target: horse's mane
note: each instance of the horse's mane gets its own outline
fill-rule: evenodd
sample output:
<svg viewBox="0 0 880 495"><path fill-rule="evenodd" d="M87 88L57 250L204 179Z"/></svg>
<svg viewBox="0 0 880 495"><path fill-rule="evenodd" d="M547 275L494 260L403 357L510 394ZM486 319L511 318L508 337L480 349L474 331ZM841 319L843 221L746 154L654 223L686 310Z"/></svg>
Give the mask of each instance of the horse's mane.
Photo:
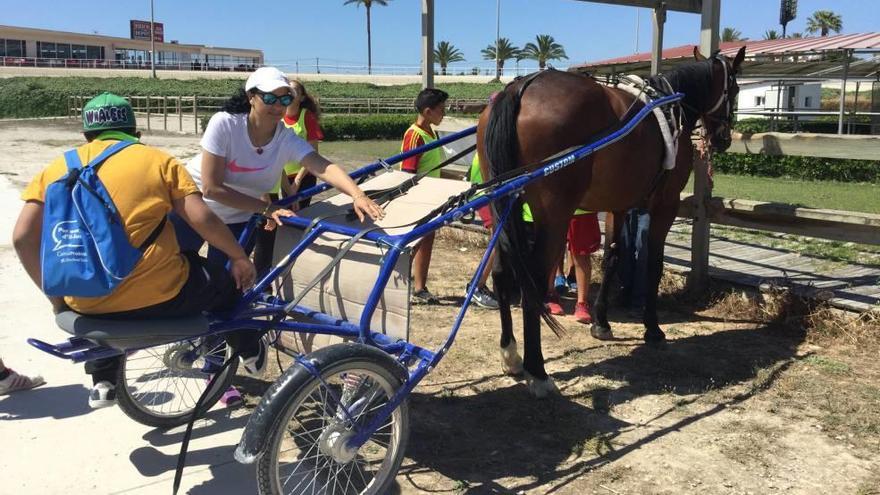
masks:
<svg viewBox="0 0 880 495"><path fill-rule="evenodd" d="M701 60L682 65L658 76L651 77L647 80L651 86L661 90L666 90L660 81L660 77L664 77L669 82L674 92L682 92L685 96L684 100L686 104L695 109L702 110L708 106L711 95L713 68L713 59Z"/></svg>

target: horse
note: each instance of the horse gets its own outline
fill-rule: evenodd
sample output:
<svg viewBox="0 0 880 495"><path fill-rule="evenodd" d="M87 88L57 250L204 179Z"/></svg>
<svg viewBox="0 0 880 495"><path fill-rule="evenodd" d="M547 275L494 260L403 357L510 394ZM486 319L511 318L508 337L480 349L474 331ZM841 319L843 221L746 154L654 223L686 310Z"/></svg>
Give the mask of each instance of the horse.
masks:
<svg viewBox="0 0 880 495"><path fill-rule="evenodd" d="M658 322L656 305L658 288L663 266L665 239L678 211L680 194L688 181L693 165L692 133L701 120L704 139L713 151L725 151L731 144L732 111L739 91L735 76L745 55L745 46L732 59L717 52L707 59L694 47L694 61L647 80L654 89L684 93L679 110L682 125L673 169L663 170L665 147L657 119L648 116L621 140L525 187L522 196L503 197L492 203L495 219L507 208L512 209L501 233L493 278L500 308L502 369L509 374L525 374L530 392L539 398L558 391L545 370L541 346L541 318L558 336L565 332L544 306L550 271L563 251L568 220L576 209L611 212L614 221L607 223L602 281L593 310L594 320L590 334L599 339L613 338L607 315L609 286L619 258L618 239L625 211L637 206L649 208L647 295L643 319L645 344L662 348L666 338ZM484 177L498 177L517 168L533 170L546 158L574 146L588 142L621 126L622 120L644 106L633 95L618 88L602 85L590 76L548 69L509 83L480 115L477 131L478 152ZM520 295L523 315L523 359L518 354L512 328L510 301ZM529 203L534 221L530 231L519 213L523 202Z"/></svg>

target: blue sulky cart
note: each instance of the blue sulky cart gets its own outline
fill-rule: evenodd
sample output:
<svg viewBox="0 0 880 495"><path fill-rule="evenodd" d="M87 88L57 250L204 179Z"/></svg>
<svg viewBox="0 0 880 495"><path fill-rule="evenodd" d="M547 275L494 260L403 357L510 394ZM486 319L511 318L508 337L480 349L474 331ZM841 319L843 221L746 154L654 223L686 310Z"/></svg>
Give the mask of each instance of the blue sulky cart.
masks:
<svg viewBox="0 0 880 495"><path fill-rule="evenodd" d="M256 463L259 490L261 494L330 493L385 493L395 478L405 452L409 428L408 395L447 353L467 312L476 281L498 239L500 228L494 230L447 338L433 351L410 342L408 330L409 254L412 245L421 238L495 200L504 204L496 224L503 225L510 213L511 199L526 186L625 136L656 107L680 100L679 94L653 101L612 133L595 142L564 151L538 165L521 169L520 173L474 185L395 172L391 167L405 158L474 134L477 128L466 129L419 148L361 168L351 174L374 199L385 204L389 215L380 224L361 224L352 218L349 198L340 196L321 202L283 221L294 235L278 236L275 267L245 294L239 306L228 313L173 320L107 321L66 312L57 316L57 325L74 336L55 346L32 338L30 344L55 356L78 362L124 355L117 382L119 405L127 415L148 426L170 427L192 422L217 402L233 378L238 360L232 331L261 331L270 340L292 331L301 352L294 354L294 363L272 384L251 416L234 456L240 463ZM284 205L324 192L329 187L325 183L283 200ZM259 219L254 217L240 239L244 244L256 229ZM421 199L439 193L443 199L433 204ZM176 491L185 456L181 456L175 486Z"/></svg>

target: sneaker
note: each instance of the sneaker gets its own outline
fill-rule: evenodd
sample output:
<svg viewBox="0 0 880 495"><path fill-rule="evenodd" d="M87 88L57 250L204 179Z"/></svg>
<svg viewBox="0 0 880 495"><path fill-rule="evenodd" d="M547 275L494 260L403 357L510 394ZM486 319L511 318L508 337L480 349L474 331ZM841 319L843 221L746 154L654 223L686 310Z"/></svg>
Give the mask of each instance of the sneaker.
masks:
<svg viewBox="0 0 880 495"><path fill-rule="evenodd" d="M6 368L6 377L0 380L0 395L5 395L13 392L31 389L45 384L45 380L40 376L30 376L22 375L9 368Z"/></svg>
<svg viewBox="0 0 880 495"><path fill-rule="evenodd" d="M472 302L483 308L490 309L498 309L499 305L492 292L491 292L485 285L477 288L471 298Z"/></svg>
<svg viewBox="0 0 880 495"><path fill-rule="evenodd" d="M415 292L411 295L411 304L439 304L439 299L435 296L426 288L425 288Z"/></svg>
<svg viewBox="0 0 880 495"><path fill-rule="evenodd" d="M557 275L554 280L554 288L557 294L561 295L565 295L569 289L566 277L562 275Z"/></svg>
<svg viewBox="0 0 880 495"><path fill-rule="evenodd" d="M94 385L91 390L89 396L89 406L93 409L99 409L114 406L116 403L116 398L115 385L107 381L101 381Z"/></svg>
<svg viewBox="0 0 880 495"><path fill-rule="evenodd" d="M245 374L253 378L261 378L267 366L267 349L264 339L259 339L259 348L256 355L245 357L243 354L240 358Z"/></svg>
<svg viewBox="0 0 880 495"><path fill-rule="evenodd" d="M231 408L239 406L243 403L243 398L240 392L234 386L230 386L224 393L219 400L221 404L227 407Z"/></svg>
<svg viewBox="0 0 880 495"><path fill-rule="evenodd" d="M592 323L592 318L589 312L588 308L586 304L581 302L577 302L575 307L574 316L579 323L588 324Z"/></svg>
<svg viewBox="0 0 880 495"><path fill-rule="evenodd" d="M565 314L564 310L560 304L558 296L554 295L545 302L545 306L550 314L556 316L560 316Z"/></svg>

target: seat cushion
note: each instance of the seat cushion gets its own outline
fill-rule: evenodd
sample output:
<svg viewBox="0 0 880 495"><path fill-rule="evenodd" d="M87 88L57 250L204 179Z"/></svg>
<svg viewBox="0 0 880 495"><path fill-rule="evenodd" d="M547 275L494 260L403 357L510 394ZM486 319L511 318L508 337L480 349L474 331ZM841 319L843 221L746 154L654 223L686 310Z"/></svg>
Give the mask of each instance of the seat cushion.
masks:
<svg viewBox="0 0 880 495"><path fill-rule="evenodd" d="M56 315L56 324L62 329L75 336L85 338L99 344L123 350L142 348L206 334L209 329L209 322L207 318L201 315L182 318L131 320L113 320L83 315L72 311L65 311Z"/></svg>

